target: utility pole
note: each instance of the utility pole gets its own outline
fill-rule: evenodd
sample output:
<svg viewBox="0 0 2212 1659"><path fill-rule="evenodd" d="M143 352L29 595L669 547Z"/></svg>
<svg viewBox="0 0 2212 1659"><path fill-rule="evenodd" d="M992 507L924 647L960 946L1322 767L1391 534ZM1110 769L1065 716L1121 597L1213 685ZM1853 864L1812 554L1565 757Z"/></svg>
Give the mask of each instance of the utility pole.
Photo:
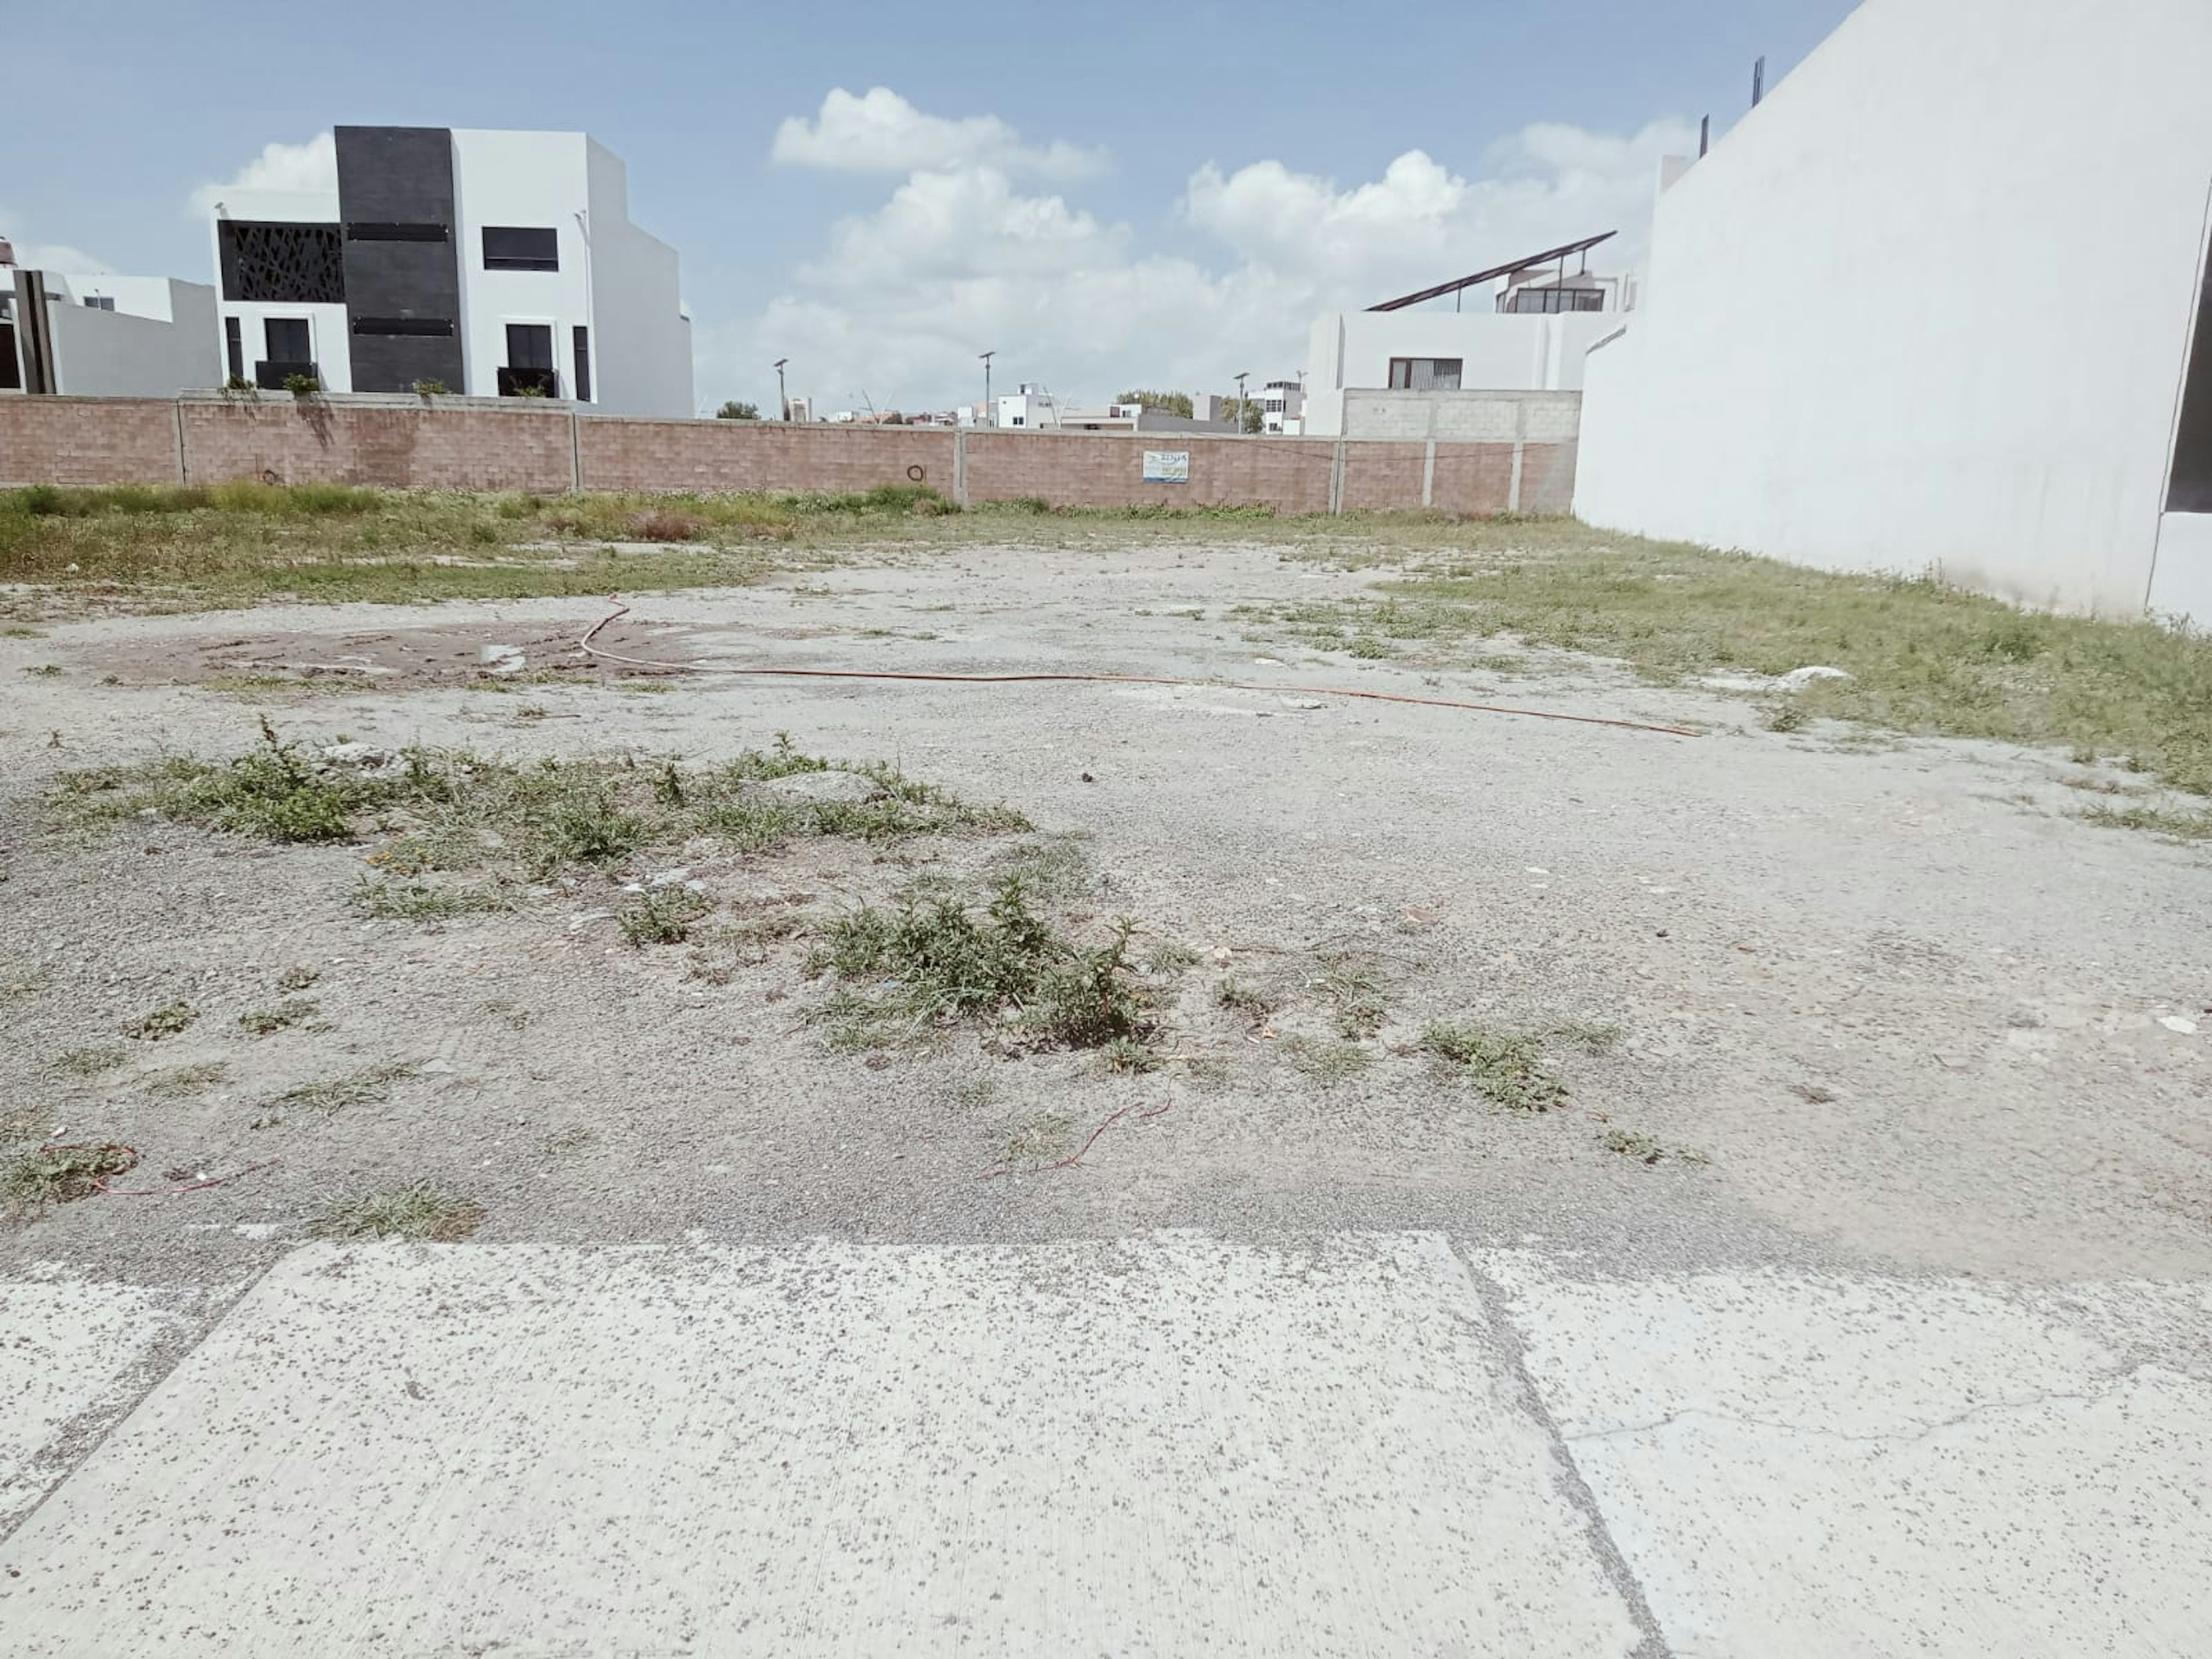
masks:
<svg viewBox="0 0 2212 1659"><path fill-rule="evenodd" d="M781 418L787 424L791 419L789 402L785 387L785 369L788 358L776 360L774 366L778 375Z"/></svg>
<svg viewBox="0 0 2212 1659"><path fill-rule="evenodd" d="M995 355L994 349L980 354L985 374L984 423L993 427L996 425L995 406L992 399L992 360Z"/></svg>
<svg viewBox="0 0 2212 1659"><path fill-rule="evenodd" d="M1238 405L1237 425L1240 434L1244 430L1246 423L1247 401L1244 385L1249 378L1249 371L1239 373L1234 377L1238 386Z"/></svg>

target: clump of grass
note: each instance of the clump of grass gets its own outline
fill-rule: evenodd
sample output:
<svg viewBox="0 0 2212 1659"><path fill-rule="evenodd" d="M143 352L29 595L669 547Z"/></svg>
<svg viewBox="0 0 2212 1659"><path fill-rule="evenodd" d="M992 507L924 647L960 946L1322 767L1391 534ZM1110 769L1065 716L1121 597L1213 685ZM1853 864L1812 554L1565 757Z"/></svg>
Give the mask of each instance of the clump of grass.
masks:
<svg viewBox="0 0 2212 1659"><path fill-rule="evenodd" d="M636 540L663 543L695 541L699 538L705 528L703 521L690 514L673 509L656 508L632 515L629 526L630 538Z"/></svg>
<svg viewBox="0 0 2212 1659"><path fill-rule="evenodd" d="M280 991L288 994L295 994L308 989L319 981L321 976L319 970L303 964L295 964L284 969L278 977L276 983Z"/></svg>
<svg viewBox="0 0 2212 1659"><path fill-rule="evenodd" d="M1046 1111L1006 1121L996 1131L995 1167L1003 1170L1018 1170L1060 1160L1075 1150L1079 1122L1072 1114Z"/></svg>
<svg viewBox="0 0 2212 1659"><path fill-rule="evenodd" d="M364 1194L333 1206L314 1222L312 1231L319 1237L339 1239L414 1239L432 1242L456 1242L473 1235L484 1214L475 1200L430 1184L422 1183L401 1188Z"/></svg>
<svg viewBox="0 0 2212 1659"><path fill-rule="evenodd" d="M343 1076L296 1086L277 1096L269 1109L249 1126L257 1128L276 1127L292 1115L325 1115L354 1108L380 1103L389 1098L393 1084L416 1074L417 1067L410 1061L383 1062Z"/></svg>
<svg viewBox="0 0 2212 1659"><path fill-rule="evenodd" d="M1650 1165L1667 1159L1698 1164L1708 1161L1703 1153L1687 1148L1668 1147L1650 1134L1610 1127L1598 1133L1598 1142L1607 1150Z"/></svg>
<svg viewBox="0 0 2212 1659"><path fill-rule="evenodd" d="M238 1022L241 1028L255 1036L269 1035L304 1021L316 1014L316 1004L304 1000L293 999L267 1008L249 1011L239 1016Z"/></svg>
<svg viewBox="0 0 2212 1659"><path fill-rule="evenodd" d="M1421 1047L1454 1067L1493 1103L1511 1109L1540 1113L1565 1103L1565 1085L1544 1063L1542 1040L1531 1034L1495 1030L1469 1023L1433 1023L1422 1033Z"/></svg>
<svg viewBox="0 0 2212 1659"><path fill-rule="evenodd" d="M351 835L349 811L390 798L396 787L345 769L319 766L280 737L265 715L260 719L261 746L223 764L176 756L137 768L106 768L63 774L56 804L82 819L94 821L133 817L147 811L212 825L238 834L286 842L345 839Z"/></svg>
<svg viewBox="0 0 2212 1659"><path fill-rule="evenodd" d="M44 678L58 678L64 672L59 665L52 664L26 666L21 672L30 676Z"/></svg>
<svg viewBox="0 0 2212 1659"><path fill-rule="evenodd" d="M1591 1054L1607 1054L1616 1047L1626 1034L1623 1026L1611 1022L1581 1019L1558 1022L1548 1029L1547 1036L1572 1043Z"/></svg>
<svg viewBox="0 0 2212 1659"><path fill-rule="evenodd" d="M143 1086L148 1096L165 1099L185 1098L200 1094L230 1077L229 1064L219 1060L198 1062L170 1069L148 1079Z"/></svg>
<svg viewBox="0 0 2212 1659"><path fill-rule="evenodd" d="M2212 842L2212 809L2185 812L2142 806L2117 807L2100 803L2094 805L2077 815L2082 821L2103 827L2143 831L2179 842Z"/></svg>
<svg viewBox="0 0 2212 1659"><path fill-rule="evenodd" d="M690 935L693 923L713 908L712 903L705 896L680 886L651 890L622 909L617 920L627 943L640 948L648 945L683 943Z"/></svg>
<svg viewBox="0 0 2212 1659"><path fill-rule="evenodd" d="M179 1035L198 1018L198 1011L186 1002L177 1000L155 1007L123 1027L123 1035L138 1041L161 1041Z"/></svg>
<svg viewBox="0 0 2212 1659"><path fill-rule="evenodd" d="M432 921L505 909L508 902L497 892L477 887L431 884L417 880L362 878L349 897L353 908L362 915L380 919Z"/></svg>
<svg viewBox="0 0 2212 1659"><path fill-rule="evenodd" d="M118 1067L126 1062L128 1056L125 1050L113 1046L88 1046L70 1048L58 1054L54 1062L58 1069L77 1077L92 1077Z"/></svg>
<svg viewBox="0 0 2212 1659"><path fill-rule="evenodd" d="M71 1202L99 1193L104 1180L131 1170L136 1158L128 1148L113 1144L41 1147L9 1160L0 1173L0 1190L15 1204L21 1206Z"/></svg>
<svg viewBox="0 0 2212 1659"><path fill-rule="evenodd" d="M1244 1017L1256 1024L1263 1020L1279 1006L1279 1000L1270 994L1230 977L1224 977L1217 985L1213 997L1218 1006Z"/></svg>
<svg viewBox="0 0 2212 1659"><path fill-rule="evenodd" d="M1199 952L1178 940L1162 940L1152 949L1146 958L1146 971L1156 974L1176 973L1196 964L1200 959Z"/></svg>
<svg viewBox="0 0 2212 1659"><path fill-rule="evenodd" d="M1124 920L1106 945L1088 947L1062 935L1033 910L1019 877L1003 878L980 914L955 897L908 889L893 908L866 906L837 919L827 928L822 963L848 982L890 982L890 988L872 1000L848 991L830 1011L857 1041L856 1027L899 1025L913 1031L969 1018L996 1017L1054 1047L1099 1048L1119 1038L1143 1039L1151 999L1127 957L1133 925Z"/></svg>
<svg viewBox="0 0 2212 1659"><path fill-rule="evenodd" d="M1294 1037L1286 1047L1286 1054L1294 1069L1324 1090L1338 1086L1365 1070L1372 1063L1372 1052L1353 1042L1322 1043Z"/></svg>
<svg viewBox="0 0 2212 1659"><path fill-rule="evenodd" d="M1140 1074L1156 1072L1161 1065L1160 1058L1148 1044L1133 1036L1120 1036L1110 1039L1100 1047L1099 1053L1109 1073Z"/></svg>
<svg viewBox="0 0 2212 1659"><path fill-rule="evenodd" d="M1330 1006L1337 1035L1349 1042L1370 1037L1379 1030L1388 1012L1387 990L1381 973L1370 963L1350 953L1334 953L1319 958L1323 973L1316 983Z"/></svg>
<svg viewBox="0 0 2212 1659"><path fill-rule="evenodd" d="M1348 655L1357 659L1386 659L1395 654L1387 641L1370 634L1360 634L1344 647Z"/></svg>
<svg viewBox="0 0 2212 1659"><path fill-rule="evenodd" d="M1769 706L1759 722L1769 732L1784 733L1797 731L1808 726L1813 718L1811 712L1801 702L1785 700Z"/></svg>

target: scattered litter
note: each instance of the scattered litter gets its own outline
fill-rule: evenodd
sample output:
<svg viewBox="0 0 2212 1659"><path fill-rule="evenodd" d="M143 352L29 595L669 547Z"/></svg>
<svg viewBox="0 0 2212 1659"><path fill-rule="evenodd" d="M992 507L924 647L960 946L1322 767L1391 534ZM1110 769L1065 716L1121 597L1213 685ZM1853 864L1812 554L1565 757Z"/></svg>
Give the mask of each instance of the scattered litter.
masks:
<svg viewBox="0 0 2212 1659"><path fill-rule="evenodd" d="M356 741L341 741L322 746L318 751L319 758L328 764L351 766L368 769L375 769L388 765L392 757L388 751Z"/></svg>
<svg viewBox="0 0 2212 1659"><path fill-rule="evenodd" d="M1252 659L1255 665L1273 666L1284 665L1283 660L1267 656L1259 656Z"/></svg>
<svg viewBox="0 0 2212 1659"><path fill-rule="evenodd" d="M486 644L480 649L480 659L487 674L500 677L511 676L522 672L527 665L526 654L520 647L510 645Z"/></svg>
<svg viewBox="0 0 2212 1659"><path fill-rule="evenodd" d="M1284 699L1284 707L1298 711L1312 711L1323 709L1327 705L1319 699Z"/></svg>
<svg viewBox="0 0 2212 1659"><path fill-rule="evenodd" d="M1532 876L1543 877L1548 877L1551 872L1547 869L1534 866L1528 866L1525 872Z"/></svg>
<svg viewBox="0 0 2212 1659"><path fill-rule="evenodd" d="M2198 1029L2197 1023L2187 1017L2177 1015L2161 1016L2158 1023L2170 1030L2185 1035L2195 1034Z"/></svg>

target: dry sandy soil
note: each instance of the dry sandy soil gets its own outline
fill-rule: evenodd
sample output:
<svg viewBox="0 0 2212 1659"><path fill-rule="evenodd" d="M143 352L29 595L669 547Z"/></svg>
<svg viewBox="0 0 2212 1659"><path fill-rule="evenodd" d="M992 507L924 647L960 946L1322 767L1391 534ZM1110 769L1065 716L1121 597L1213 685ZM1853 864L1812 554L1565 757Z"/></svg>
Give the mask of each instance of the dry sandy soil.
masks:
<svg viewBox="0 0 2212 1659"><path fill-rule="evenodd" d="M1359 661L1228 612L1364 592L1365 579L1238 546L1103 551L962 549L714 593L647 599L601 643L688 671L618 672L574 650L605 606L564 600L96 620L0 642L0 1066L10 1150L48 1139L127 1142L141 1152L135 1188L236 1176L173 1196L104 1196L21 1214L0 1236L9 1269L63 1258L164 1283L235 1279L350 1194L431 1181L481 1205L483 1240L1033 1240L1200 1226L1231 1237L1425 1226L1630 1267L1842 1265L2048 1281L2212 1273L2212 868L2206 853L2081 823L2055 756L1982 744L1763 730L1745 698L1652 687L1587 658ZM64 769L248 748L262 712L301 744L459 745L509 758L626 752L706 764L786 733L808 752L872 760L1028 816L1035 833L805 843L758 856L708 843L546 884L514 912L434 923L364 919L348 904L370 845L274 846L156 818L92 831L59 823L46 800ZM1141 956L1174 944L1197 959L1158 971L1160 1070L1113 1074L1093 1051L1023 1051L965 1028L905 1049L841 1053L826 1042L807 927L920 874L975 876L1044 846L1082 860L1054 914L1091 939L1128 915ZM1463 1019L1545 1033L1568 1100L1541 1115L1495 1106L1418 1046L1431 1021ZM611 918L631 885L680 866L715 903L702 948L626 945ZM741 678L727 666L1153 674L1287 688ZM1697 737L1312 695L1307 687L1357 688L1693 726ZM1363 976L1386 1011L1351 1054L1335 1029L1331 971ZM349 1104L285 1109L279 1096L384 1066L400 1071ZM149 1010L181 1001L198 1018L164 1041L122 1035ZM790 937L716 944L719 930L780 913L803 919ZM313 1017L256 1036L239 1019L294 996ZM125 1057L97 1076L64 1070L64 1053L108 1047ZM1224 977L1265 994L1270 1014L1219 1006ZM1077 1164L1038 1172L1123 1109ZM256 685L314 670L311 690Z"/></svg>

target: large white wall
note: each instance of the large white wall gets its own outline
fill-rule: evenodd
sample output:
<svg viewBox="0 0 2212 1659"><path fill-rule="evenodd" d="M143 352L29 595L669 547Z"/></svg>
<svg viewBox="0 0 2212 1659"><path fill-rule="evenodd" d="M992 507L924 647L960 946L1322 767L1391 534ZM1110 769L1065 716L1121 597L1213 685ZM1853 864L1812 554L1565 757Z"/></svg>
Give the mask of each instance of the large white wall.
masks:
<svg viewBox="0 0 2212 1659"><path fill-rule="evenodd" d="M109 313L58 300L48 305L58 390L68 395L169 397L187 390L207 390L221 384L215 290L211 286L155 278L71 278L69 282L92 284L85 291L100 292L100 283L135 285L117 292L118 309ZM123 309L125 296L134 300L134 309ZM146 284L157 284L162 292L157 297Z"/></svg>
<svg viewBox="0 0 2212 1659"><path fill-rule="evenodd" d="M584 216L591 207L584 137L581 133L453 130L458 252L460 265L463 352L468 394L497 396L497 370L507 363L505 327L509 324L542 324L552 327L555 360L562 397L575 395L573 327L593 325L596 247L586 243ZM556 271L486 270L483 262L483 229L487 226L552 228L557 233L559 269Z"/></svg>
<svg viewBox="0 0 2212 1659"><path fill-rule="evenodd" d="M1592 343L1620 325L1621 318L1611 313L1530 314L1413 309L1383 313L1360 311L1327 313L1315 324L1309 341L1305 432L1310 435L1342 434L1346 391L1388 389L1390 360L1396 357L1459 358L1462 363L1461 386L1463 391L1558 391L1580 388L1585 353ZM1479 302L1487 308L1492 301L1484 295Z"/></svg>
<svg viewBox="0 0 2212 1659"><path fill-rule="evenodd" d="M1576 510L1593 524L1741 549L1832 568L1921 572L2035 605L2139 615L2149 594L2179 377L2201 276L2212 155L2212 0L1869 0L1659 200L1647 280L1625 333L1588 355Z"/></svg>
<svg viewBox="0 0 2212 1659"><path fill-rule="evenodd" d="M240 323L243 376L250 382L255 379L255 363L266 356L264 322L270 318L305 319L308 322L312 349L323 390L333 392L350 392L350 338L345 307L337 304L262 303L228 301L221 296L222 267L218 222L223 218L244 221L336 223L339 219L339 198L335 187L322 191L234 191L228 192L209 223L210 268L215 274L217 314L213 325L215 348L223 379L228 377L224 321L234 317Z"/></svg>
<svg viewBox="0 0 2212 1659"><path fill-rule="evenodd" d="M608 414L687 417L694 415L691 326L682 308L677 251L635 227L629 219L625 166L597 143L586 140L593 260L595 355L599 365L593 407Z"/></svg>

